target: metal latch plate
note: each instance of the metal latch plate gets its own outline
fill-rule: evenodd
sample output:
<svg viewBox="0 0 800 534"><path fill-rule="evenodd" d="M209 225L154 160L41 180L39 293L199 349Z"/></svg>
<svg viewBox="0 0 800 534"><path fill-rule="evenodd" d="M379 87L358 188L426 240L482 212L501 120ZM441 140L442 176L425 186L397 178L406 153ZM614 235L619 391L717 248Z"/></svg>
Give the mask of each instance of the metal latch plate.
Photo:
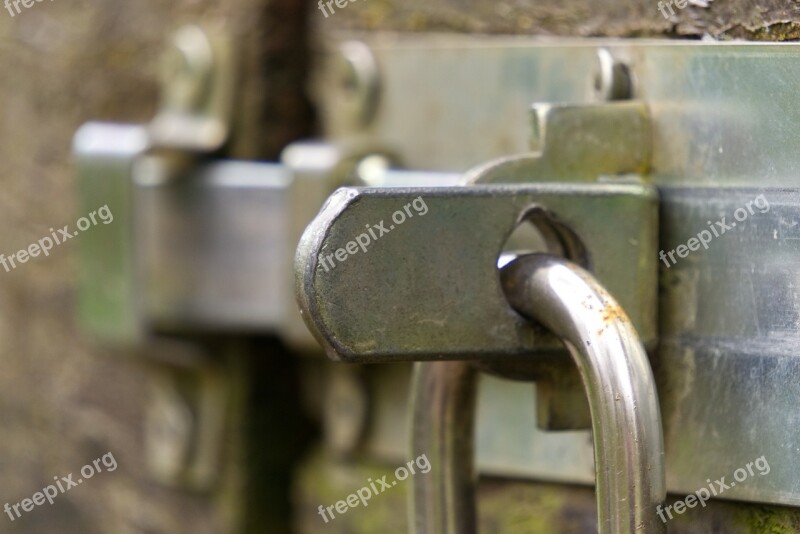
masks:
<svg viewBox="0 0 800 534"><path fill-rule="evenodd" d="M590 268L624 307L644 339L653 340L655 333L657 195L652 187L629 184L530 184L397 189L346 188L337 191L304 235L299 248L296 271L302 308L309 311L305 319L334 358L350 361L455 359L514 356L542 347L543 335L508 307L499 284L497 264L504 243L523 216L536 206L545 208L555 220L573 231L585 246Z"/></svg>

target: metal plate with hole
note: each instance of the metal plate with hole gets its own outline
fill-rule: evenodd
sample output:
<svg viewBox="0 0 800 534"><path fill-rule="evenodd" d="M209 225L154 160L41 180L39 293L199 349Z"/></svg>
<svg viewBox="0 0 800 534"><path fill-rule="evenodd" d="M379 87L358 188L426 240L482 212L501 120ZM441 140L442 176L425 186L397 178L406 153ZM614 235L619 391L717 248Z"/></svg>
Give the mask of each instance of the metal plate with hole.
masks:
<svg viewBox="0 0 800 534"><path fill-rule="evenodd" d="M453 359L512 356L555 345L510 309L499 287L497 265L504 243L520 221L536 207L547 211L551 226L541 233L551 233L569 251L590 268L623 305L643 339L653 341L655 332L656 247L657 197L651 187L628 184L539 184L403 189L342 188L335 193L306 232L299 247L296 275L304 318L333 358L351 361Z"/></svg>

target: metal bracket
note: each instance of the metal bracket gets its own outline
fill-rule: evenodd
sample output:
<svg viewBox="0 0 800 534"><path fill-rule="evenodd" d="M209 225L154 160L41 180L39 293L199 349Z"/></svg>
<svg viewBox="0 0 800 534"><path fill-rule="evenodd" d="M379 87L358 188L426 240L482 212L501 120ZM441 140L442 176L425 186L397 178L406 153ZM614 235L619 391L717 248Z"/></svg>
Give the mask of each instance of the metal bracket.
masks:
<svg viewBox="0 0 800 534"><path fill-rule="evenodd" d="M306 321L334 359L364 361L503 358L526 354L536 348L556 348L560 345L550 341L510 309L500 289L497 266L504 243L515 226L538 213L552 224L562 242L571 239L568 233L573 232L583 249L576 253L629 311L637 330L649 341L655 340L656 240L657 208L655 191L643 185L577 184L519 185L399 189L349 188L337 191L307 230L298 248L297 290ZM413 213L401 226L396 214ZM372 240L368 228L380 239Z"/></svg>
<svg viewBox="0 0 800 534"><path fill-rule="evenodd" d="M639 101L578 106L533 105L534 152L525 155L502 158L468 171L463 182L474 186L467 188L341 190L332 196L319 216L310 224L298 248L296 271L298 297L307 323L332 358L351 361L457 359L510 356L559 346L510 312L497 283L498 257L514 227L532 222L550 243L546 245L590 267L620 300L646 343L655 341L656 264L655 253L657 218L655 190L640 185L594 184L602 175L617 182L641 182L631 172L646 171L649 154L649 125L646 108ZM349 248L357 242L362 251L356 254Z"/></svg>
<svg viewBox="0 0 800 534"><path fill-rule="evenodd" d="M651 126L646 104L636 101L596 104L569 105L533 104L531 112L531 153L501 157L471 169L464 180L466 184L483 183L576 182L595 182L602 177L614 177L627 174L645 177L650 163Z"/></svg>

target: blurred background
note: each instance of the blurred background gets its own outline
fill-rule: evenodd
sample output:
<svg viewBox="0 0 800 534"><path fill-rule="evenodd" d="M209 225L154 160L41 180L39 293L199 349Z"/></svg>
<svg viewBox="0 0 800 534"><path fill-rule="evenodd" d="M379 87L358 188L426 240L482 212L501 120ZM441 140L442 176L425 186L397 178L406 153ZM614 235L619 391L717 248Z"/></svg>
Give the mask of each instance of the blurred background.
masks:
<svg viewBox="0 0 800 534"><path fill-rule="evenodd" d="M193 337L190 346L175 341L129 350L103 344L82 332L76 317L77 238L0 276L0 505L17 502L111 451L119 466L114 472L105 472L15 520L0 518L0 532L53 533L135 533L322 532L315 505L330 504L350 491L322 492L324 474L331 468L322 451L324 385L338 380L320 355L296 355L274 338L260 336ZM183 24L208 23L223 26L235 37L241 76L235 88L234 127L225 157L273 162L288 143L317 135L321 127L307 86L316 55L330 35L349 30L418 32L496 33L542 36L786 40L797 38L800 19L797 2L739 0L695 2L666 20L653 0L521 0L517 1L473 0L360 0L326 18L315 3L290 0L53 1L35 2L12 17L7 9L0 13L0 253L10 255L80 217L70 148L75 131L88 120L144 124L155 115L158 102L159 58L171 33ZM224 382L225 438L212 468L214 482L194 487L178 477L154 477L150 455L159 455L146 435L152 420L153 399L165 394L158 381L165 372L179 376L194 363L211 366ZM488 482L483 514L500 517L548 513L573 523L576 532L587 528L579 516L594 513L594 493L588 488L555 488L544 498L529 484ZM376 504L369 519L346 518L325 528L327 532L403 532L405 527L405 496L399 491ZM368 462L332 479L362 482L374 468ZM519 524L515 532L546 532L547 527Z"/></svg>

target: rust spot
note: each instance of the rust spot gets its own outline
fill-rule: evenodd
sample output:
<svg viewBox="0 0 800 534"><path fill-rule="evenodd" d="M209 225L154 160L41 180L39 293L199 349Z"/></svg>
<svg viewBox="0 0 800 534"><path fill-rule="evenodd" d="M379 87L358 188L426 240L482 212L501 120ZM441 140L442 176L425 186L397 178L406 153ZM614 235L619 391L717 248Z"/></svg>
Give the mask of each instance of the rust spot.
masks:
<svg viewBox="0 0 800 534"><path fill-rule="evenodd" d="M599 336L610 326L617 321L627 323L628 319L623 309L618 305L608 305L608 304L603 307L601 316L604 324L602 328L597 331L597 335Z"/></svg>
<svg viewBox="0 0 800 534"><path fill-rule="evenodd" d="M603 320L607 325L617 320L626 321L627 317L623 309L618 305L605 305L602 311L602 316Z"/></svg>

